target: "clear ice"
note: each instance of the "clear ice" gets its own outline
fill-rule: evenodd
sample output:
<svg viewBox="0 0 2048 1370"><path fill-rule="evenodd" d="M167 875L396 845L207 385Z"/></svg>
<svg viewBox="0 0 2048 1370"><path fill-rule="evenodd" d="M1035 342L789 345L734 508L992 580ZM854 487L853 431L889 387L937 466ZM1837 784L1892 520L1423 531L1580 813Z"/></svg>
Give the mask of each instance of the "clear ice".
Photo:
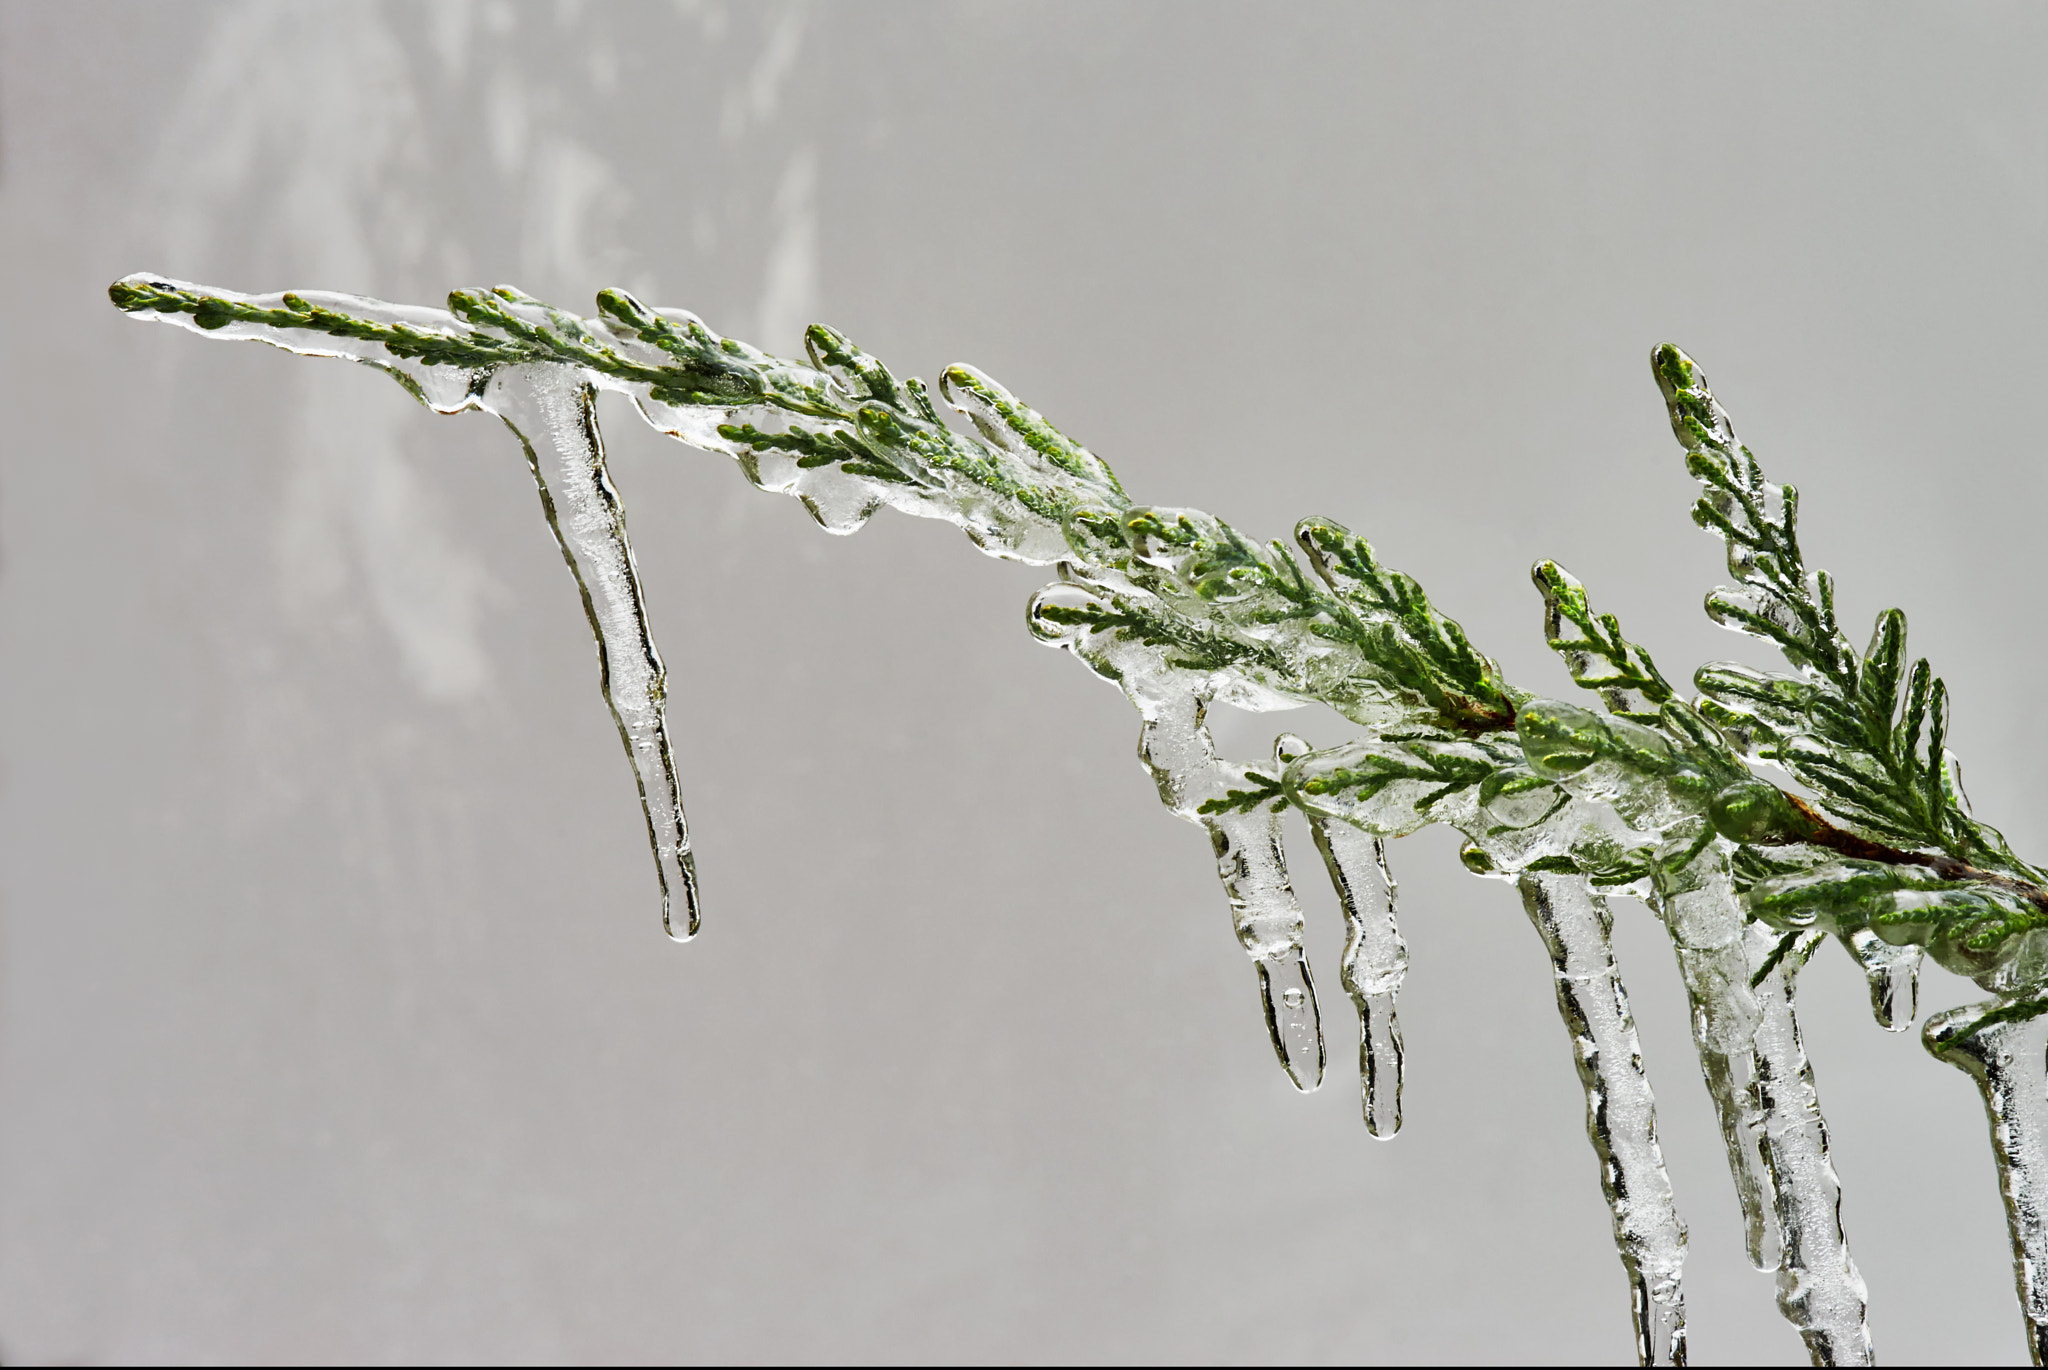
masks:
<svg viewBox="0 0 2048 1370"><path fill-rule="evenodd" d="M1369 1134L1389 1140L1400 1130L1403 1046L1395 1001L1409 961L1396 916L1397 885L1386 862L1384 840L1350 823L1334 822L1313 811L1306 817L1346 916L1347 932L1342 979L1359 1015L1359 1070L1362 1110ZM1275 765L1282 770L1311 749L1293 734L1283 734L1275 743Z"/></svg>
<svg viewBox="0 0 2048 1370"><path fill-rule="evenodd" d="M2017 1297L2027 1325L2029 1348L2036 1365L2048 1363L2048 1015L2002 1020L1996 1014L2010 1004L1995 1002L1953 1009L1931 1017L1922 1031L1930 1052L1967 1072L1980 1088L1989 1122L1993 1149L2013 1250Z"/></svg>
<svg viewBox="0 0 2048 1370"><path fill-rule="evenodd" d="M1603 1187L1610 1205L1617 1247L1630 1280L1639 1358L1643 1365L1683 1365L1686 1361L1682 1274L1686 1237L1656 1134L1655 1107L1627 997L1613 957L1608 903L1581 876L1530 872L1518 884L1529 917L1551 957L1560 1014L1572 1035L1575 1061L1586 1095L1588 1133L1600 1162Z"/></svg>
<svg viewBox="0 0 2048 1370"><path fill-rule="evenodd" d="M664 930L675 940L687 940L699 930L701 916L695 867L666 720L666 675L662 657L652 638L620 499L608 475L594 409L595 388L578 375L557 367L527 365L509 368L493 376L478 404L499 416L520 439L528 455L547 519L577 584L597 642L601 686L634 769L660 881Z"/></svg>
<svg viewBox="0 0 2048 1370"><path fill-rule="evenodd" d="M1762 1014L1750 982L1755 968L1747 951L1744 915L1737 900L1726 861L1716 853L1704 853L1681 872L1666 874L1649 898L1671 937L1689 1002L1692 1033L1703 1076L1721 1128L1730 1171L1744 1221L1746 1253L1758 1271L1778 1271L1783 1251L1775 1212L1775 1183L1765 1150L1766 1123L1755 1083L1754 1037Z"/></svg>
<svg viewBox="0 0 2048 1370"><path fill-rule="evenodd" d="M1270 801L1226 808L1233 791L1244 795L1258 788L1250 769L1218 758L1205 718L1215 686L1196 673L1170 665L1162 648L1122 639L1113 631L1089 633L1071 622L1072 613L1106 608L1087 588L1062 582L1045 587L1030 603L1027 620L1040 639L1073 652L1099 674L1121 685L1142 716L1138 753L1168 810L1207 830L1238 940L1256 965L1266 1023L1277 1056L1298 1090L1313 1091L1323 1080L1325 1054L1314 982L1303 951L1304 918L1287 873L1279 812Z"/></svg>
<svg viewBox="0 0 2048 1370"><path fill-rule="evenodd" d="M1917 1017L1919 973L1924 959L1922 947L1890 944L1868 927L1855 930L1842 939L1850 953L1864 971L1869 988L1873 1017L1877 1025L1888 1031L1901 1032L1910 1028Z"/></svg>
<svg viewBox="0 0 2048 1370"><path fill-rule="evenodd" d="M1684 1234L1657 1138L1654 1103L1612 946L1609 895L1640 897L1666 926L1687 994L1702 1074L1717 1112L1753 1264L1776 1274L1779 1306L1819 1364L1870 1364L1865 1291L1842 1231L1839 1188L1793 1001L1798 967L1831 930L1867 974L1874 1017L1892 1031L1914 1020L1921 947L1872 918L1788 933L1755 920L1759 900L1805 880L1842 878L1821 851L1791 846L1791 873L1739 882L1722 802L1759 786L1678 754L1718 729L1755 759L1786 704L1821 680L1709 665L1698 678L1713 699L1684 706L1610 617L1594 623L1577 582L1551 562L1537 565L1552 643L1608 715L1515 692L1408 578L1381 566L1367 543L1326 519L1303 519L1291 544L1257 544L1203 511L1133 504L1103 462L972 367L949 367L937 390L974 436L947 425L929 393L820 325L808 331L809 365L778 359L616 290L602 293L594 320L563 313L509 288L454 293L443 311L310 291L251 297L138 274L112 288L122 309L201 332L377 366L436 411L497 414L519 438L597 641L602 689L636 773L671 937L688 938L700 925L696 874L665 715L666 682L593 411L598 389L622 392L656 430L734 459L757 488L795 496L828 532L852 533L882 506L955 524L986 554L1058 570L1027 607L1029 629L1120 688L1141 715L1138 755L1167 809L1206 831L1238 942L1254 962L1270 1044L1297 1089L1315 1090L1326 1068L1320 1013L1283 844L1283 811L1303 813L1348 925L1341 980L1359 1015L1360 1106L1369 1134L1388 1139L1401 1127L1403 1050L1395 1003L1408 965L1384 843L1436 822L1462 832L1470 869L1514 884L1551 960L1645 1365L1684 1363ZM1963 967L2001 998L1929 1022L1929 1049L1971 1073L1983 1091L2012 1229L2019 1289L2038 1361L2048 1338L2048 1002L2025 997L2048 978L2047 933ZM1788 563L1797 492L1766 483L1702 381L1659 352L1659 377L1692 469L1709 486L1696 517L1724 531L1738 587L1710 595L1709 614L1734 628L1786 642L1807 631L1774 578ZM1278 711L1324 702L1366 734L1324 751L1283 733L1268 761L1219 758L1206 719L1214 705ZM1908 933L1923 904L1996 906L1981 883L1964 892L1902 888L1882 905ZM1828 760L1819 742L1794 730L1766 760L1794 767ZM1787 650L1809 665L1835 652L1831 583L1818 578L1828 636ZM1939 756L1946 698L1921 665L1912 689L1931 702L1930 755ZM1729 530L1737 523L1781 529L1785 541L1767 556ZM1903 624L1882 619L1869 658L1902 651ZM1866 671L1870 708L1900 681ZM1724 696L1757 710L1705 712Z"/></svg>
<svg viewBox="0 0 2048 1370"><path fill-rule="evenodd" d="M1794 1008L1795 975L1822 935L1804 937L1758 984L1759 1023L1755 1034L1756 1092L1765 1118L1765 1149L1776 1190L1776 1209L1782 1252L1777 1278L1780 1310L1800 1332L1816 1365L1869 1365L1875 1362L1867 1325L1867 1288L1849 1251L1840 1216L1841 1190L1829 1153L1827 1127L1819 1109L1811 1066L1801 1040ZM1768 929L1753 924L1749 934L1752 952L1760 962L1776 944Z"/></svg>

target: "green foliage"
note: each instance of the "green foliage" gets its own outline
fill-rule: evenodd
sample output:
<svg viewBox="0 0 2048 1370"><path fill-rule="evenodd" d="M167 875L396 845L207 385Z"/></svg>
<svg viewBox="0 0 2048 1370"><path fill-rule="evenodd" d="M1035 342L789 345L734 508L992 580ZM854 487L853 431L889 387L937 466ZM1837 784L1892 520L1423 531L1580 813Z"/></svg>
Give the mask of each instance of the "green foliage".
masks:
<svg viewBox="0 0 2048 1370"><path fill-rule="evenodd" d="M1639 723L1655 723L1658 707L1676 696L1645 650L1623 638L1615 615L1593 613L1583 584L1553 561L1545 560L1535 564L1531 577L1546 601L1546 643L1563 658L1575 684L1599 694L1610 712ZM1578 628L1579 636L1567 636L1566 624Z"/></svg>
<svg viewBox="0 0 2048 1370"><path fill-rule="evenodd" d="M1361 757L1352 765L1339 768L1305 782L1303 789L1312 794L1333 796L1348 793L1361 802L1376 799L1393 784L1402 781L1420 781L1428 788L1411 804L1418 815L1458 790L1485 783L1498 769L1513 764L1512 754L1503 749L1491 755L1478 751L1467 741L1442 734L1384 735L1377 740L1386 746Z"/></svg>
<svg viewBox="0 0 2048 1370"><path fill-rule="evenodd" d="M973 367L956 364L941 374L941 390L947 400L965 412L986 440L1012 450L1027 449L1083 482L1099 487L1115 504L1129 503L1114 473L1098 456L1060 432L1035 410L1021 403L1006 389Z"/></svg>
<svg viewBox="0 0 2048 1370"><path fill-rule="evenodd" d="M2013 882L1947 878L1928 867L1850 859L1757 882L1748 895L1751 911L1774 926L1791 930L1815 927L1842 935L1867 926L1888 942L1924 946L1944 966L1963 975L1980 976L1996 968L2010 951L2015 936L2048 925L2048 911Z"/></svg>
<svg viewBox="0 0 2048 1370"><path fill-rule="evenodd" d="M1513 728L1519 701L1528 697L1508 686L1496 663L1475 651L1458 623L1439 614L1415 579L1381 565L1368 542L1331 520L1310 517L1297 525L1294 536L1313 570L1335 597L1320 633L1332 639L1351 643L1383 670L1394 685L1425 700L1445 725L1470 734Z"/></svg>
<svg viewBox="0 0 2048 1370"><path fill-rule="evenodd" d="M280 307L266 307L245 299L192 289L177 283L130 276L108 288L113 303L124 311L190 316L199 328L214 332L234 324L247 324L379 343L396 358L469 369L488 368L537 360L541 354L518 343L468 332L437 332L406 323L365 320L316 305L293 293L283 295Z"/></svg>
<svg viewBox="0 0 2048 1370"><path fill-rule="evenodd" d="M1557 776L1570 775L1597 761L1608 761L1638 776L1661 778L1675 794L1697 798L1724 788L1753 784L1746 766L1702 715L1678 697L1644 648L1624 638L1616 615L1594 612L1583 584L1552 560L1535 564L1531 577L1546 601L1546 641L1563 659L1575 683L1598 694L1611 715L1606 721L1572 706L1545 701L1532 716L1527 706L1518 731L1538 771ZM1567 636L1567 624L1578 630L1578 636Z"/></svg>
<svg viewBox="0 0 2048 1370"><path fill-rule="evenodd" d="M1249 786L1244 789L1228 789L1224 797L1207 800L1198 807L1197 812L1204 815L1238 812L1250 813L1269 805L1274 812L1285 810L1290 804L1279 778L1248 769L1245 776Z"/></svg>
<svg viewBox="0 0 2048 1370"><path fill-rule="evenodd" d="M1708 599L1708 613L1726 626L1774 642L1797 672L1787 676L1719 662L1702 668L1694 680L1706 697L1701 710L1757 756L1783 765L1857 834L1910 851L1929 852L2038 884L2041 874L2014 857L1997 831L1970 817L1945 746L1949 695L1923 658L1906 666L1906 620L1897 608L1879 614L1869 646L1860 658L1836 624L1833 580L1824 572L1808 574L1796 535L1798 492L1769 484L1752 452L1737 443L1731 423L1692 359L1668 344L1653 353L1653 365L1690 472L1706 487L1694 510L1695 522L1722 537L1741 588L1716 590Z"/></svg>
<svg viewBox="0 0 2048 1370"><path fill-rule="evenodd" d="M1290 766L1283 780L1289 794L1305 811L1354 824L1384 836L1401 836L1441 818L1438 806L1468 791L1478 791L1464 802L1552 788L1523 767L1521 753L1511 739L1495 734L1472 737L1434 728L1382 733L1302 758Z"/></svg>
<svg viewBox="0 0 2048 1370"><path fill-rule="evenodd" d="M601 293L599 320L583 320L509 288L452 293L446 313L291 294L256 298L134 275L109 289L119 308L290 346L290 335L335 338L340 353L383 366L421 394L405 366L457 368L474 394L497 368L538 363L566 366L642 396L642 403L707 414L743 458L790 457L798 473L834 470L912 508L944 507L978 538L1010 519L1056 532L1091 603L1046 605L1042 618L1152 650L1163 665L1324 701L1375 728L1375 738L1336 751L1292 796L1321 812L1327 802L1393 808L1372 818L1377 830L1406 830L1458 793L1492 806L1538 789L1596 766L1613 779L1617 809L1696 815L1694 850L1718 835L1735 844L1732 869L1759 915L1791 926L1816 920L1926 943L1959 966L1994 962L2014 936L2048 917L2042 876L1968 813L1947 749L1948 693L1924 660L1907 663L1905 616L1886 610L1860 657L1837 625L1832 580L1806 568L1797 536L1798 492L1769 483L1692 361L1675 347L1658 348L1652 362L1690 471L1704 485L1693 519L1722 538L1737 585L1707 599L1717 621L1775 643L1793 669L1775 673L1716 663L1697 673L1698 707L1682 702L1649 655L1554 561L1536 565L1549 644L1608 709L1606 717L1517 691L1411 578L1383 565L1368 542L1328 519L1303 520L1293 546L1253 541L1207 513L1133 505L1107 465L979 371L955 365L941 375L941 395L971 422L975 437L949 427L925 390L823 325L806 332L809 366L783 360L714 333L692 315L651 309L621 290ZM1249 771L1246 786L1210 803L1208 812L1243 811L1290 802L1284 779ZM1647 857L1617 852L1554 858L1607 884L1641 879ZM1784 765L1844 827L1751 774L1730 740L1752 758ZM1083 657L1116 679L1115 652Z"/></svg>
<svg viewBox="0 0 2048 1370"><path fill-rule="evenodd" d="M1284 672L1285 664L1270 647L1214 633L1200 623L1172 613L1150 596L1104 596L1104 602L1075 605L1042 605L1036 612L1043 621L1111 634L1117 640L1163 649L1162 663L1168 667L1210 674L1234 668L1251 674ZM1113 681L1122 679L1112 665L1092 663L1097 671Z"/></svg>
<svg viewBox="0 0 2048 1370"><path fill-rule="evenodd" d="M2001 1023L2025 1021L2048 1013L2048 998L2033 997L2001 1001L1961 1025L1959 1029L1946 1032L1929 1031L1924 1040L1929 1051L1938 1057L1946 1058L1949 1052L1986 1029Z"/></svg>
<svg viewBox="0 0 2048 1370"><path fill-rule="evenodd" d="M984 377L962 371L961 384L978 427L1008 438L994 450L946 426L920 380L901 380L834 330L815 325L806 334L813 367L798 366L717 334L690 315L652 310L622 290L606 290L597 298L605 327L617 341L644 344L658 360L628 354L587 321L510 288L451 293L447 323L434 327L358 316L286 294L279 305L145 277L129 277L109 288L113 303L129 312L190 316L199 327L215 331L233 324L375 343L396 360L481 371L536 362L570 366L644 393L659 405L747 411L758 418L736 418L719 426L720 436L755 452L795 452L801 470L833 465L853 476L934 491L965 483L1054 525L1084 499L1128 503L1109 468Z"/></svg>

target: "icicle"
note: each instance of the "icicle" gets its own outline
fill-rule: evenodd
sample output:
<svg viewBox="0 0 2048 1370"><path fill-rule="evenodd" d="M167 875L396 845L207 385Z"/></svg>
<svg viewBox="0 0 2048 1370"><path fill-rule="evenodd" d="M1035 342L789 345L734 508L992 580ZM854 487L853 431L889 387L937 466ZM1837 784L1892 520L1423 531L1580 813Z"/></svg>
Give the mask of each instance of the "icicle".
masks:
<svg viewBox="0 0 2048 1370"><path fill-rule="evenodd" d="M1923 1033L1928 1051L1972 1075L1983 1095L2010 1233L2018 1298L2026 1322L2029 1349L2036 1365L2048 1364L2048 1016L1988 1023L1972 1032L1973 1026L2005 1004L1990 1002L1953 1009L1929 1019Z"/></svg>
<svg viewBox="0 0 2048 1370"><path fill-rule="evenodd" d="M1359 1066L1363 1115L1369 1134L1379 1139L1391 1139L1400 1129L1403 1045L1395 1001L1408 964L1407 947L1398 930L1395 908L1397 887L1386 864L1383 840L1349 824L1307 811L1307 819L1348 921L1342 979L1357 1008L1360 1022ZM1275 741L1275 763L1282 768L1310 750L1305 742L1290 733Z"/></svg>
<svg viewBox="0 0 2048 1370"><path fill-rule="evenodd" d="M1748 981L1754 971L1744 945L1744 917L1730 882L1726 860L1703 859L1676 874L1665 872L1663 891L1652 895L1652 904L1667 927L1690 1003L1692 1031L1704 1079L1716 1111L1744 1223L1746 1253L1755 1269L1776 1271L1781 1259L1773 1180L1765 1153L1765 1124L1754 1083L1752 1040L1759 1018L1759 1006Z"/></svg>
<svg viewBox="0 0 2048 1370"><path fill-rule="evenodd" d="M1885 941L1869 928L1861 928L1847 935L1842 941L1864 971L1868 982L1873 1016L1878 1025L1886 1030L1897 1032L1907 1030L1917 1016L1917 996L1918 978L1923 959L1923 948L1916 946L1895 946Z"/></svg>
<svg viewBox="0 0 2048 1370"><path fill-rule="evenodd" d="M1794 1005L1795 975L1823 934L1815 933L1805 938L1760 981L1756 993L1760 1017L1754 1038L1755 1087L1766 1121L1765 1149L1776 1188L1776 1211L1783 1250L1778 1276L1778 1303L1783 1314L1799 1331L1815 1365L1867 1365L1875 1363L1867 1326L1867 1289L1849 1251L1840 1218L1840 1183L1829 1156L1827 1126L1819 1111L1813 1073L1800 1036ZM1768 928L1752 924L1748 933L1752 953L1760 965L1778 939Z"/></svg>
<svg viewBox="0 0 2048 1370"><path fill-rule="evenodd" d="M1257 964L1266 1021L1276 1054L1297 1088L1307 1093L1320 1086L1326 1061L1313 980L1302 951L1303 917L1287 873L1278 813L1268 804L1245 810L1201 813L1202 804L1248 783L1244 769L1217 760L1205 720L1207 700L1200 695L1166 688L1126 670L1124 683L1142 717L1139 752L1169 807L1203 825L1209 833L1239 942Z"/></svg>
<svg viewBox="0 0 2048 1370"><path fill-rule="evenodd" d="M1271 798L1237 802L1261 785L1277 790L1275 781L1218 758L1205 719L1213 685L1205 674L1170 665L1164 649L1131 639L1114 628L1092 630L1075 622L1071 610L1100 603L1087 587L1061 582L1040 589L1027 607L1027 624L1040 641L1072 652L1104 678L1120 685L1142 717L1138 754L1153 778L1162 802L1174 813L1208 831L1239 942L1256 963L1266 1024L1275 1053L1296 1087L1306 1093L1320 1086L1326 1066L1314 980L1302 949L1304 919L1287 873L1279 814Z"/></svg>
<svg viewBox="0 0 2048 1370"><path fill-rule="evenodd" d="M594 411L595 390L581 375L559 367L523 366L504 369L495 374L481 402L519 436L528 453L546 516L581 591L586 612L597 639L601 684L635 771L661 885L663 928L676 940L686 940L698 931L700 915L696 873L665 716L665 666L650 634L622 507L608 474Z"/></svg>
<svg viewBox="0 0 2048 1370"><path fill-rule="evenodd" d="M1581 876L1525 872L1518 881L1525 909L1544 941L1553 964L1559 1011L1573 1037L1575 1060L1587 1097L1587 1130L1601 1164L1603 1184L1612 1212L1617 1247L1631 1284L1639 1359L1645 1365L1683 1365L1686 1356L1682 1279L1686 1238L1656 1135L1654 1099L1642 1065L1639 1041L1610 943L1611 917L1606 902Z"/></svg>

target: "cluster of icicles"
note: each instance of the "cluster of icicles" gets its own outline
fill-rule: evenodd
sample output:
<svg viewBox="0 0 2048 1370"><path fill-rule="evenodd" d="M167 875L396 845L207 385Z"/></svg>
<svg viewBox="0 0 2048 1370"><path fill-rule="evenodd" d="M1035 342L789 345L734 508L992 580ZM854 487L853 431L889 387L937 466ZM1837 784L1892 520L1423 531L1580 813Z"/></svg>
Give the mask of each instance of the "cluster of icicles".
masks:
<svg viewBox="0 0 2048 1370"><path fill-rule="evenodd" d="M1239 764L1217 756L1204 717L1213 702L1266 711L1309 703L1233 671L1203 672L1177 663L1175 651L1090 625L1086 608L1146 598L1198 624L1216 598L1182 577L1173 547L1131 543L1142 579L1079 554L1058 522L932 471L922 488L870 478L733 439L734 424L788 432L790 417L766 405L671 404L596 371L550 362L472 369L395 358L379 343L247 322L197 324L186 313L135 311L218 338L259 340L302 354L349 358L387 370L439 413L478 409L501 417L526 449L549 523L581 588L599 651L603 689L634 767L660 876L665 928L680 941L699 928L696 873L664 711L664 667L650 630L619 497L608 476L593 404L597 387L624 391L654 427L691 445L735 456L759 488L796 495L831 532L853 532L882 504L961 525L985 552L1060 571L1029 605L1030 629L1120 686L1141 714L1139 753L1168 809L1207 830L1239 942L1255 962L1267 1027L1281 1064L1304 1092L1321 1084L1326 1056L1314 981L1303 953L1303 919L1283 854L1281 808L1303 812L1349 923L1341 980L1357 1008L1363 1120L1373 1137L1391 1138L1401 1125L1402 1041L1395 1004L1407 964L1383 842L1437 822L1461 831L1473 870L1513 882L1552 962L1559 1011L1569 1032L1619 1253L1631 1283L1638 1351L1645 1364L1683 1364L1686 1344L1681 1275L1686 1239L1658 1142L1653 1098L1610 936L1609 892L1641 897L1669 929L1691 1004L1693 1032L1745 1219L1749 1259L1777 1276L1778 1302L1818 1364L1870 1364L1865 1289L1841 1229L1839 1187L1794 1009L1795 976L1822 933L1811 933L1786 954L1772 932L1746 920L1730 879L1731 846L1656 781L1600 766L1550 775L1512 733L1477 740L1379 732L1323 752L1283 734L1269 763ZM2048 1317L2045 1203L2048 1019L1986 1026L1953 1053L1983 1087L2021 1268L2021 1295L2038 1358ZM1050 463L981 388L947 383L941 391L987 441L988 458L1037 483L1127 514L1132 507L1104 468ZM1365 764L1449 758L1492 770L1522 766L1529 778L1482 801L1474 784L1437 796L1432 780L1396 780L1365 802L1327 779ZM320 292L248 297L141 275L122 283L191 290L272 310L305 303L449 337L479 333L452 313ZM1869 975L1877 1021L1896 1030L1913 1021L1919 954L1863 935L1850 941ZM1642 850L1690 860L1629 886L1598 889L1555 858L1611 869L1616 854ZM667 358L602 320L571 320L593 343L660 366ZM566 317L503 290L502 307L558 329ZM860 397L861 375L823 367L814 383ZM726 350L791 371L802 369L727 341ZM1341 590L1304 538L1314 570ZM648 314L702 328L681 311Z"/></svg>

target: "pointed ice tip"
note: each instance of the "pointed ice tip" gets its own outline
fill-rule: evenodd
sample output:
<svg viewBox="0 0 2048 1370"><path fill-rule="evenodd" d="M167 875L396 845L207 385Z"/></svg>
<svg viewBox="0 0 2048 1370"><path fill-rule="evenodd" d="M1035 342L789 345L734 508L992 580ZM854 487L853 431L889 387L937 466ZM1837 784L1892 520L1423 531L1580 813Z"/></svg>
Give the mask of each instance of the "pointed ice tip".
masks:
<svg viewBox="0 0 2048 1370"><path fill-rule="evenodd" d="M680 890L672 890L665 878L662 893L662 920L664 933L673 941L680 943L691 941L701 929L701 907L693 852L685 851L679 855L676 865ZM676 896L680 892L682 918L679 923L676 918Z"/></svg>
<svg viewBox="0 0 2048 1370"><path fill-rule="evenodd" d="M1314 1092L1324 1080L1325 1053L1313 980L1299 947L1257 962L1266 1021L1274 1050L1294 1086L1303 1093Z"/></svg>

